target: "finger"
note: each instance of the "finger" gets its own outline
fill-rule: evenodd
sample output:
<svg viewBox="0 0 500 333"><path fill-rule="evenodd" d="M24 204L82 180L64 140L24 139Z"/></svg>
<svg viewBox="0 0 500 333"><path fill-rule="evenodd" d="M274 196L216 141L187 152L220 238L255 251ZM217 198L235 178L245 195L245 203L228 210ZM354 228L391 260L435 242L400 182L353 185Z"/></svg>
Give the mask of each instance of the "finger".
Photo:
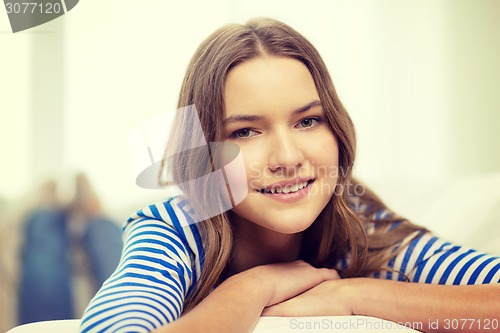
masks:
<svg viewBox="0 0 500 333"><path fill-rule="evenodd" d="M289 265L292 267L294 266L298 268L302 268L308 270L313 269L316 271L322 272L321 273L324 280L335 280L340 279L340 277L336 269L324 268L315 268L308 263L302 260L298 260L291 263L286 264L284 265Z"/></svg>
<svg viewBox="0 0 500 333"><path fill-rule="evenodd" d="M336 280L341 279L337 271L338 270L333 269L321 268L322 269L318 269L323 272L322 273L325 280Z"/></svg>
<svg viewBox="0 0 500 333"><path fill-rule="evenodd" d="M336 270L324 268L316 268L303 261L296 261L291 263L274 264L266 265L254 268L254 272L259 272L258 278L262 280L268 281L272 289L269 300L267 304L269 306L274 305L289 299L326 281L331 280L335 280L340 278Z"/></svg>

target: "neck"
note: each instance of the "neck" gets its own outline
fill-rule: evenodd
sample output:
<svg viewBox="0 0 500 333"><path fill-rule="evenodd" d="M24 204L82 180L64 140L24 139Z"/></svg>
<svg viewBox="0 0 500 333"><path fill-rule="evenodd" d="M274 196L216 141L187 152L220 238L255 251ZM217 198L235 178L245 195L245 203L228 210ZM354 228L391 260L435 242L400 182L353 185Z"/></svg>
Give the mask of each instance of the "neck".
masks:
<svg viewBox="0 0 500 333"><path fill-rule="evenodd" d="M241 272L256 266L275 263L286 262L290 262L298 259L302 240L302 233L290 234L283 234L260 226L254 223L236 217L232 220L234 224L234 252L229 269L228 276L233 275Z"/></svg>

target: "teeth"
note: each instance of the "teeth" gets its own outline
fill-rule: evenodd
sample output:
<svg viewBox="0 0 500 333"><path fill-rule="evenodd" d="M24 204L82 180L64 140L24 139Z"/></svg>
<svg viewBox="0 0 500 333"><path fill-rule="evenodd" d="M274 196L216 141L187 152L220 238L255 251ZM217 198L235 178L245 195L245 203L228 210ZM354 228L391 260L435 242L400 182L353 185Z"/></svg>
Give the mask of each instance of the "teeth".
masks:
<svg viewBox="0 0 500 333"><path fill-rule="evenodd" d="M307 180L306 182L298 183L299 184L290 185L280 188L273 188L267 191L273 194L276 193L282 193L286 194L296 192L304 188L308 185L308 184Z"/></svg>

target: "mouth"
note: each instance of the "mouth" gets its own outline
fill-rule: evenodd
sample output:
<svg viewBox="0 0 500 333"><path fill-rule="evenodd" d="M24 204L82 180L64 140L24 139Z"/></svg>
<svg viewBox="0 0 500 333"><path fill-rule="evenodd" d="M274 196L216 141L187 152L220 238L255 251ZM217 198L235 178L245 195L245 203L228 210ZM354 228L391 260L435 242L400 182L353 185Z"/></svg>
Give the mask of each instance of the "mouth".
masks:
<svg viewBox="0 0 500 333"><path fill-rule="evenodd" d="M282 184L276 185L277 184L261 189L257 189L257 191L263 194L288 194L297 192L307 187L315 181L315 179L311 179L303 181L299 182L296 182L292 184L280 185Z"/></svg>

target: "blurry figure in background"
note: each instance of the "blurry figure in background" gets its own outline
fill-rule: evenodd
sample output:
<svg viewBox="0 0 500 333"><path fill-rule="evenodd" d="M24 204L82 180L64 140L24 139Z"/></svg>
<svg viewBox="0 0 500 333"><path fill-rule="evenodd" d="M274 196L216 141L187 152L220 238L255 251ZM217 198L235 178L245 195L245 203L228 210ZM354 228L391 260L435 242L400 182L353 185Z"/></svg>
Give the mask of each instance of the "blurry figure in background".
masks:
<svg viewBox="0 0 500 333"><path fill-rule="evenodd" d="M46 320L71 319L79 316L75 308L73 281L74 272L79 269L78 252L84 252L93 284L94 293L111 274L118 264L122 248L121 233L119 225L103 215L99 200L85 175L79 174L76 178L76 191L74 199L69 205L61 204L57 199L55 182L48 182L42 189L42 203L28 215L23 226L23 244L20 257L20 278L18 290L18 315L20 324Z"/></svg>
<svg viewBox="0 0 500 333"><path fill-rule="evenodd" d="M7 201L0 193L0 332L4 332L8 327L5 326L8 321L9 316L7 311L9 310L10 306L8 302L9 297L9 276L4 259L5 253L4 247L7 242L7 237L6 237L4 221L5 219L5 213L7 205Z"/></svg>

